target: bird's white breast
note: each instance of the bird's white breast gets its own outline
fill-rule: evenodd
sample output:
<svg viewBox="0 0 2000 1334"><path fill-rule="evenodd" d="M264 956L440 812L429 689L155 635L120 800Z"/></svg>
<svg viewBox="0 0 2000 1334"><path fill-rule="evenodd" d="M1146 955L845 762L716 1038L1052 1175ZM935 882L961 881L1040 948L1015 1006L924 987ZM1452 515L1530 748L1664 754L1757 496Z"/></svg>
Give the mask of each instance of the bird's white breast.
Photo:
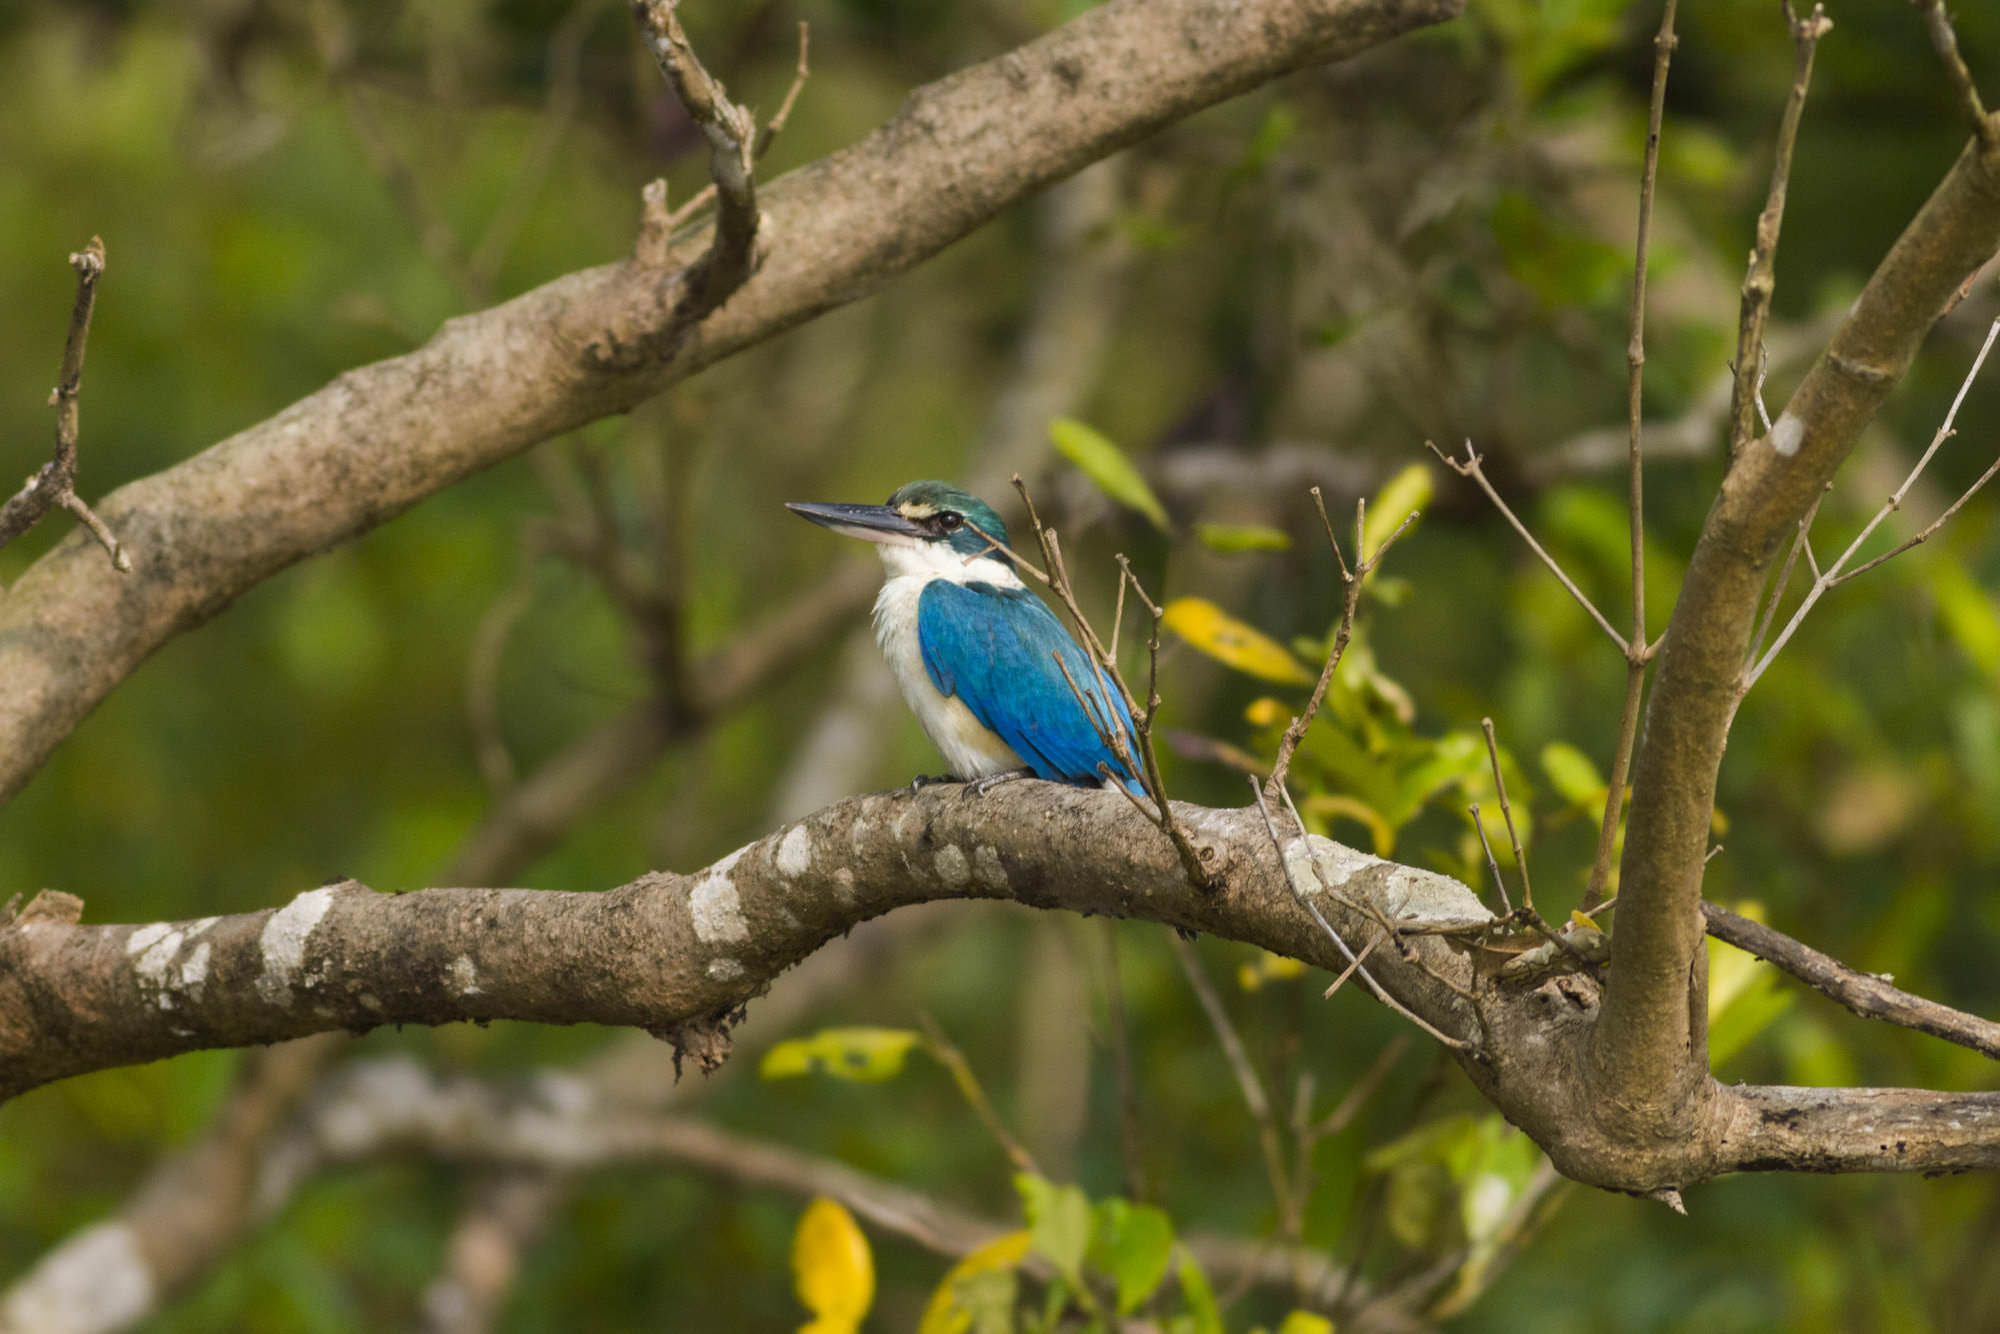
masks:
<svg viewBox="0 0 2000 1334"><path fill-rule="evenodd" d="M891 573L876 600L873 616L877 640L909 706L957 778L971 780L1026 767L1017 754L992 731L983 725L960 699L943 695L933 684L924 665L918 627L919 599L930 580L944 577L953 581L1020 585L1012 571L990 559L974 561L969 567L959 555L930 545L922 548L884 547L881 554Z"/></svg>

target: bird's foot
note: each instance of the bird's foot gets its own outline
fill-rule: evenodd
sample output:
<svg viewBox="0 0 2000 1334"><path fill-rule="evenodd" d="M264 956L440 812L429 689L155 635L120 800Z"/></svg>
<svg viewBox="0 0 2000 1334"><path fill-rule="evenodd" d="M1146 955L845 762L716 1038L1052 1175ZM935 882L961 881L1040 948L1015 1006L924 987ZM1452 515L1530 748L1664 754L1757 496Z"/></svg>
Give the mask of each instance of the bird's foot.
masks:
<svg viewBox="0 0 2000 1334"><path fill-rule="evenodd" d="M983 797L995 787L1010 782L1033 777L1035 772L1027 766L983 777L967 784L963 796Z"/></svg>
<svg viewBox="0 0 2000 1334"><path fill-rule="evenodd" d="M959 781L949 775L926 775L920 774L912 778L906 789L909 795L914 795L924 787Z"/></svg>

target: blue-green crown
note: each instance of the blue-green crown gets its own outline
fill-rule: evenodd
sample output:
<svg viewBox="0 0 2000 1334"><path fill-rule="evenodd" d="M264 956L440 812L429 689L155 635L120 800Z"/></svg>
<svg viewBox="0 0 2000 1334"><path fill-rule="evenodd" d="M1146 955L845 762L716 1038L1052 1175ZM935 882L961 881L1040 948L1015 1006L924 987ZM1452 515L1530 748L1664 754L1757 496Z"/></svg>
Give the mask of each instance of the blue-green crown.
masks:
<svg viewBox="0 0 2000 1334"><path fill-rule="evenodd" d="M982 532L1004 544L1011 545L1006 528L996 512L981 500L942 481L927 480L907 483L888 498L887 505L912 520L929 528L955 551L968 556L975 556L988 550L989 544Z"/></svg>

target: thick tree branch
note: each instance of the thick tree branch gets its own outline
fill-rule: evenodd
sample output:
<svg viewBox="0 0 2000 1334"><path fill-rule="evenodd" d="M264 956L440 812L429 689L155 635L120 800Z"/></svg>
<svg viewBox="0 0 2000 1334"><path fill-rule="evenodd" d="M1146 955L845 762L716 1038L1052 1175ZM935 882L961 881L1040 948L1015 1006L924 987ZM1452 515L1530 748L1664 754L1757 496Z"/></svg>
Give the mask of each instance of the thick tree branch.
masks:
<svg viewBox="0 0 2000 1334"><path fill-rule="evenodd" d="M1800 1114L1827 1128L1827 1144L1757 1128L1786 1107L1781 1093L1709 1085L1701 1112L1669 1135L1636 1141L1619 1109L1604 1107L1589 1078L1599 987L1586 973L1494 973L1436 928L1489 918L1468 888L1442 875L1379 860L1315 837L1284 844L1311 901L1295 898L1256 811L1179 806L1177 816L1217 871L1216 889L1196 890L1153 823L1117 793L1023 781L972 799L956 786L853 798L775 832L696 874L653 874L602 894L454 888L381 896L349 880L306 892L279 910L148 926L79 926L60 898L33 905L0 934L0 1091L11 1093L75 1073L208 1047L272 1041L330 1029L504 1018L633 1025L671 1040L680 1052L710 1066L727 1055L729 1028L778 973L859 922L908 903L990 897L1041 907L1148 919L1238 939L1337 971L1345 960L1313 911L1351 937L1391 919L1404 929L1395 947L1376 950L1370 972L1394 1002L1465 1044L1453 1054L1483 1093L1576 1180L1644 1194L1789 1156L1801 1170L1948 1170L1991 1165L2000 1155L2000 1096L1869 1090L1854 1095L1872 1122L1832 1092L1799 1098ZM1861 1125L1873 1124L1894 1152L1858 1145Z"/></svg>
<svg viewBox="0 0 2000 1334"><path fill-rule="evenodd" d="M81 925L49 904L33 904L0 938L0 1091L9 1095L70 1074L202 1048L275 1041L330 1029L501 1018L635 1025L671 1039L695 1056L776 975L855 923L902 905L937 898L992 897L1158 921L1257 942L1297 957L1337 964L1331 944L1291 898L1256 814L1181 807L1190 834L1213 852L1234 890L1212 903L1187 886L1172 848L1116 794L1023 781L971 801L956 789L850 799L745 848L696 875L653 874L601 894L477 888L381 896L350 880L305 892L280 909L146 927ZM1484 912L1457 881L1369 859L1337 860L1329 881L1351 893L1393 879L1395 917L1477 917ZM1427 1019L1454 1032L1472 1027L1457 997L1423 997ZM1412 953L1434 968L1465 970L1434 937L1415 942ZM1380 979L1416 966L1396 957L1377 961Z"/></svg>
<svg viewBox="0 0 2000 1334"><path fill-rule="evenodd" d="M1634 779L1610 982L1593 1045L1593 1069L1607 1108L1628 1117L1634 1138L1679 1139L1689 1112L1715 1093L1704 1066L1700 993L1701 884L1719 767L1740 694L1739 677L1770 563L1846 456L1863 426L1908 367L1932 322L1955 300L1961 284L2000 248L2000 153L1970 144L1882 262L1854 306L1767 436L1746 447L1731 468L1705 525L1663 641Z"/></svg>
<svg viewBox="0 0 2000 1334"><path fill-rule="evenodd" d="M665 362L647 351L678 310L684 282L634 260L572 274L489 311L448 321L421 350L345 373L322 390L179 466L115 491L99 508L139 560L132 579L106 580L76 540L64 542L26 573L0 609L0 799L17 792L65 734L149 653L286 565L355 536L465 476L552 435L632 406L687 375L833 307L862 297L1038 189L1178 118L1306 65L1342 58L1460 11L1464 0L1261 0L1235 7L1204 0L1111 0L1030 44L914 92L896 116L867 138L758 192L767 259L726 303L690 329ZM687 265L707 247L701 235L670 248L670 265Z"/></svg>

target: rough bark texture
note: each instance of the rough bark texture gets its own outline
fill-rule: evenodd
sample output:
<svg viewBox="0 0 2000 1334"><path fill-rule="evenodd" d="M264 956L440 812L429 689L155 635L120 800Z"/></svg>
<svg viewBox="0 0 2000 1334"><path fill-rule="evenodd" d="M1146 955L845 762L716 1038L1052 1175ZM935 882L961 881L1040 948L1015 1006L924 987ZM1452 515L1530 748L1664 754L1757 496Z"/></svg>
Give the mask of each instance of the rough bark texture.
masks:
<svg viewBox="0 0 2000 1334"><path fill-rule="evenodd" d="M1464 0L1112 0L1033 43L915 91L895 117L858 144L780 179L760 194L762 265L723 305L661 347L704 235L672 248L665 268L626 261L568 275L493 309L449 321L418 351L344 373L323 389L179 466L112 492L98 508L136 560L134 573L118 578L84 536L66 540L29 570L0 604L0 800L14 794L83 716L160 643L215 614L254 584L299 559L351 539L464 476L548 437L630 407L705 366L835 306L861 298L1032 192L1179 118L1302 67L1355 54L1409 29L1455 16Z"/></svg>
<svg viewBox="0 0 2000 1334"><path fill-rule="evenodd" d="M1240 940L1338 972L1344 957L1292 891L1296 882L1350 944L1367 941L1381 916L1409 926L1486 918L1472 891L1446 876L1384 861L1319 838L1289 840L1282 864L1258 812L1183 806L1177 812L1219 879L1213 893L1191 888L1171 844L1119 794L1024 780L975 798L956 785L852 798L783 828L696 873L650 875L603 893L448 887L390 896L347 881L304 892L276 910L179 923L80 926L71 911L31 910L0 936L0 1094L78 1073L213 1046L237 1046L381 1024L503 1019L636 1025L671 1041L681 1056L709 1066L726 1058L731 1024L777 975L852 925L909 903L978 897L1151 920ZM1426 1022L1472 1045L1459 1061L1493 1104L1534 1138L1566 1176L1607 1188L1650 1193L1742 1169L1952 1171L2000 1165L2000 1095L1707 1086L1703 1112L1669 1135L1634 1140L1596 1098L1587 1073L1599 988L1582 972L1489 973L1444 936L1420 935L1373 952L1368 967L1384 989Z"/></svg>

